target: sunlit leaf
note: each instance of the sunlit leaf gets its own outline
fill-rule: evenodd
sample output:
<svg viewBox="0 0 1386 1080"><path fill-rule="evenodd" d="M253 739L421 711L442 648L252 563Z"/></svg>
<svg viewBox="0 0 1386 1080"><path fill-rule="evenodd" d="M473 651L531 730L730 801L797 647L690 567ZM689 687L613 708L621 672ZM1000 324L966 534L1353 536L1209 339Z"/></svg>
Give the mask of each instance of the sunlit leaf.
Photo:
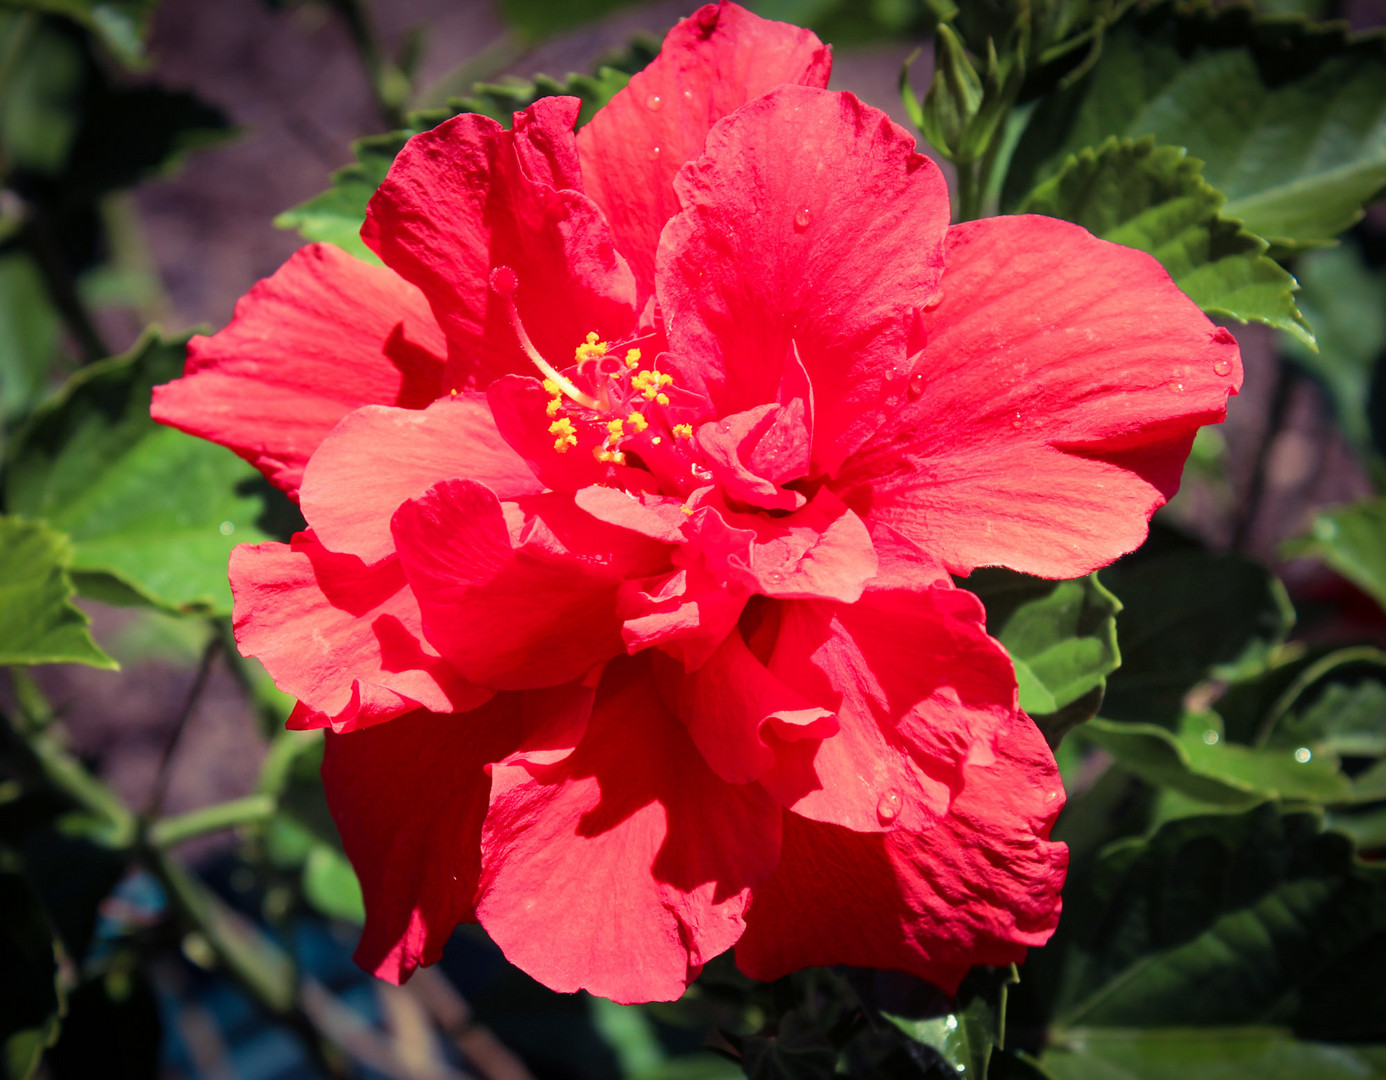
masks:
<svg viewBox="0 0 1386 1080"><path fill-rule="evenodd" d="M0 664L81 663L110 670L119 666L93 641L88 630L89 617L70 601L75 591L67 572L73 549L67 537L42 525L10 517L0 517Z"/></svg>

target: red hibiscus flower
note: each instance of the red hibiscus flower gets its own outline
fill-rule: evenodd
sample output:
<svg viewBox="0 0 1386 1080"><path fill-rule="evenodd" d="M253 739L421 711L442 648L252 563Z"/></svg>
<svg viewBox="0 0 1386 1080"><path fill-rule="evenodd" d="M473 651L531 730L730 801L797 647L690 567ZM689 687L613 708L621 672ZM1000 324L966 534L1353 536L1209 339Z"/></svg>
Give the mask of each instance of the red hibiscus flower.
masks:
<svg viewBox="0 0 1386 1080"><path fill-rule="evenodd" d="M707 7L672 30L659 57L575 136L576 100L542 99L505 128L470 114L411 139L372 202L363 235L385 268L311 245L243 299L226 331L193 342L185 378L157 390L155 418L232 447L299 502L310 527L290 543L238 547L231 562L237 638L300 703L291 724L329 727L324 775L329 801L365 893L367 920L357 960L392 981L435 959L456 923L477 918L513 962L549 986L631 1001L676 998L705 961L734 945L739 966L758 979L833 962L910 970L951 991L971 965L1011 963L1054 930L1067 851L1047 838L1063 794L1051 752L1017 703L1014 673L975 599L948 576L995 564L1054 578L1082 575L1140 544L1151 513L1173 493L1196 428L1220 420L1241 373L1234 339L1209 323L1152 258L1044 217L1010 217L949 226L946 184L905 131L849 94L826 91L830 54L812 35L727 5Z"/></svg>

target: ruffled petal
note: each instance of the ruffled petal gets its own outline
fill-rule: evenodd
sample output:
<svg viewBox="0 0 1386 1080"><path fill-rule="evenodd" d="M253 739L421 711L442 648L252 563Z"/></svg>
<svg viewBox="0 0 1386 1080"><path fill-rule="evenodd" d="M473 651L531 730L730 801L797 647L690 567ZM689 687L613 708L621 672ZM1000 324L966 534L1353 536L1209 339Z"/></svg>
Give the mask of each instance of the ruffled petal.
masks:
<svg viewBox="0 0 1386 1080"><path fill-rule="evenodd" d="M482 388L506 372L533 372L510 323L508 300L489 288L492 269L510 266L518 282L513 301L533 343L549 362L563 368L591 330L612 341L625 337L635 327L635 285L629 269L612 244L610 232L596 204L582 193L572 129L580 103L576 98L549 97L517 116L512 131L478 114L463 114L409 140L370 202L362 237L384 262L423 291L448 339L448 389Z"/></svg>
<svg viewBox="0 0 1386 1080"><path fill-rule="evenodd" d="M748 783L762 777L775 765L776 749L785 742L822 739L836 734L839 724L833 712L811 701L769 671L750 650L736 627L706 662L690 675L672 663L660 683L671 708L685 723L702 756L717 775L730 783Z"/></svg>
<svg viewBox="0 0 1386 1080"><path fill-rule="evenodd" d="M770 881L758 889L735 955L740 969L753 978L769 981L805 967L841 964L909 971L952 993L970 968L978 964L1001 966L1023 960L1027 949L1047 942L1058 922L1068 853L1065 845L1047 840L1063 798L1056 769L1042 737L1022 715L995 743L994 758L970 762L949 812L930 829L865 834L785 813L782 856Z"/></svg>
<svg viewBox="0 0 1386 1080"><path fill-rule="evenodd" d="M656 280L670 343L685 379L699 378L719 417L775 400L781 361L795 346L813 384L815 405L813 459L818 472L830 472L881 424L887 388L904 373L908 331L917 310L938 293L949 210L947 187L936 165L914 151L914 137L850 94L783 85L726 117L708 136L705 154L682 171L674 183L685 209L669 222L661 239Z"/></svg>
<svg viewBox="0 0 1386 1080"><path fill-rule="evenodd" d="M258 283L237 304L232 322L215 336L191 338L184 377L153 389L153 419L226 446L261 470L270 481L295 499L306 461L341 418L358 407L374 404L420 409L439 396L446 345L422 293L392 271L367 264L330 245L314 244L300 249L271 277Z"/></svg>
<svg viewBox="0 0 1386 1080"><path fill-rule="evenodd" d="M515 750L520 736L517 695L502 695L490 704L463 716L414 711L382 726L327 738L322 771L327 802L364 892L366 922L354 960L367 971L398 985L418 967L436 962L457 923L474 920L473 903L480 866L480 837L491 785L484 768Z"/></svg>
<svg viewBox="0 0 1386 1080"><path fill-rule="evenodd" d="M298 698L316 717L299 716L299 726L330 726L339 732L368 727L421 707L441 712L462 712L486 702L493 692L467 682L423 639L421 614L397 559L370 566L352 556L329 552L309 533L299 533L290 544L241 545L232 550L230 565L236 639L243 654L260 659L280 689Z"/></svg>
<svg viewBox="0 0 1386 1080"><path fill-rule="evenodd" d="M347 416L325 439L304 473L300 505L317 538L331 550L357 555L367 562L375 562L394 553L389 521L402 502L419 495L438 481L462 476L486 485L502 500L539 493L544 486L498 432L485 395L467 394L441 399L422 411L375 406L363 408Z"/></svg>
<svg viewBox="0 0 1386 1080"><path fill-rule="evenodd" d="M770 874L779 850L780 810L757 785L726 784L704 765L682 726L662 707L645 658L615 660L606 673L584 738L569 758L554 767L504 762L493 767L491 802L482 839L482 875L477 896L478 919L511 961L549 987L566 992L581 989L622 1002L676 999L706 961L728 948L739 937L751 891Z"/></svg>
<svg viewBox="0 0 1386 1080"><path fill-rule="evenodd" d="M777 606L778 626L767 668L811 701L836 708L840 731L821 742L800 741L779 746L774 767L761 780L794 813L862 832L900 829L925 831L947 815L969 760L1017 722L1016 680L1006 651L985 633L985 613L976 597L934 577L935 563L901 545L892 548L888 530L880 530L886 571L854 605L798 601Z"/></svg>
<svg viewBox="0 0 1386 1080"><path fill-rule="evenodd" d="M821 488L812 501L798 511L778 517L733 511L724 507L706 506L693 513L687 532L715 574L740 582L768 596L784 598L828 598L850 603L859 598L866 583L878 572L878 561L869 532L862 521L831 491Z"/></svg>
<svg viewBox="0 0 1386 1080"><path fill-rule="evenodd" d="M636 274L643 302L653 289L655 254L663 224L680 209L671 181L684 163L701 155L708 131L719 119L782 82L826 88L831 68L831 52L808 30L759 18L734 3L709 4L677 24L665 38L659 55L580 130L576 140L587 192L604 211L620 249Z"/></svg>
<svg viewBox="0 0 1386 1080"><path fill-rule="evenodd" d="M1042 217L1016 216L970 222L950 229L942 304L922 317L927 344L894 413L872 441L844 465L833 486L869 520L888 522L943 560L951 572L964 575L977 565L1002 565L1044 577L1071 578L1105 565L1145 540L1149 516L1177 490L1182 466L1198 426L1223 420L1228 395L1240 387L1241 365L1234 337L1209 321L1148 254L1097 239L1076 225Z"/></svg>
<svg viewBox="0 0 1386 1080"><path fill-rule="evenodd" d="M670 548L632 532L600 523L573 505L570 496L546 495L503 506L491 490L470 480L449 480L401 506L393 521L394 540L409 581L420 603L427 639L470 680L499 689L522 689L555 685L577 678L595 664L625 652L618 601L625 581L647 576L668 563Z"/></svg>

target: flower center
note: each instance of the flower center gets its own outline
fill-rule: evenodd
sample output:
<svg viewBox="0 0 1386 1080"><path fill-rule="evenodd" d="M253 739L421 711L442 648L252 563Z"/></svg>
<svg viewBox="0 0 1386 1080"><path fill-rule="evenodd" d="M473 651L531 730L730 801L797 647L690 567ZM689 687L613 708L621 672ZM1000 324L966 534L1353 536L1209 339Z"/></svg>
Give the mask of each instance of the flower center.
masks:
<svg viewBox="0 0 1386 1080"><path fill-rule="evenodd" d="M585 341L577 345L567 375L539 354L521 320L513 298L519 282L513 269L503 265L492 270L489 285L502 301L520 347L542 377L542 385L550 397L546 407L554 449L562 455L590 438L595 460L610 465L627 465L627 453L638 454L640 464L655 476L661 487L683 495L708 482L712 477L699 458L690 422L682 421L679 412L694 412L692 400L680 407L674 376L653 366L642 368L641 349L603 341L595 330L587 334Z"/></svg>

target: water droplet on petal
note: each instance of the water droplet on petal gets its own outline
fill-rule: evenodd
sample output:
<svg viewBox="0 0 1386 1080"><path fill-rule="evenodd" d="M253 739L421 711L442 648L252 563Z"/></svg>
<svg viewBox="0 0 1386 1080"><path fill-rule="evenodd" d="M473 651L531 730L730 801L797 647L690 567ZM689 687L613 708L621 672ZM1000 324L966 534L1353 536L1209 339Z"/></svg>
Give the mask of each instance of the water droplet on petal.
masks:
<svg viewBox="0 0 1386 1080"><path fill-rule="evenodd" d="M1310 749L1306 747L1300 747L1294 753L1295 760L1300 763L1308 763L1312 758L1312 753Z"/></svg>
<svg viewBox="0 0 1386 1080"><path fill-rule="evenodd" d="M1219 376L1227 376L1231 373L1233 365L1231 361L1226 359L1220 359L1215 361L1213 366L1215 373Z"/></svg>
<svg viewBox="0 0 1386 1080"><path fill-rule="evenodd" d="M922 310L927 312L932 311L939 307L942 303L944 299L944 294L941 288L931 299L924 304Z"/></svg>
<svg viewBox="0 0 1386 1080"><path fill-rule="evenodd" d="M1047 803L1052 803L1057 800L1059 796L1059 792L1055 790L1052 790L1046 793L1044 801Z"/></svg>
<svg viewBox="0 0 1386 1080"><path fill-rule="evenodd" d="M1173 380L1168 383L1169 388L1176 393L1182 393L1185 388L1183 381Z"/></svg>
<svg viewBox="0 0 1386 1080"><path fill-rule="evenodd" d="M646 98L645 104L650 111L658 111L662 109L664 103L662 98L658 95L651 95Z"/></svg>
<svg viewBox="0 0 1386 1080"><path fill-rule="evenodd" d="M654 146L648 151L648 156L651 161L658 160L662 152L660 146Z"/></svg>
<svg viewBox="0 0 1386 1080"><path fill-rule="evenodd" d="M907 395L910 400L916 400L921 397L924 392L925 386L925 380L922 372L916 372L909 377L907 388Z"/></svg>
<svg viewBox="0 0 1386 1080"><path fill-rule="evenodd" d="M769 583L773 585L779 585L784 581L785 575L779 571L771 571L766 576Z"/></svg>
<svg viewBox="0 0 1386 1080"><path fill-rule="evenodd" d="M812 218L811 211L806 207L801 207L795 215L794 222L796 229L803 230L809 226Z"/></svg>
<svg viewBox="0 0 1386 1080"><path fill-rule="evenodd" d="M1013 415L1010 421L1010 425L1017 430L1023 427L1024 421L1021 413L1017 411Z"/></svg>
<svg viewBox="0 0 1386 1080"><path fill-rule="evenodd" d="M887 790L880 795L877 805L877 814L882 822L890 822L896 819L901 811L902 803L902 797L898 790L892 788Z"/></svg>
<svg viewBox="0 0 1386 1080"><path fill-rule="evenodd" d="M682 93L685 100L692 100L693 96L693 92L689 89L685 89Z"/></svg>

